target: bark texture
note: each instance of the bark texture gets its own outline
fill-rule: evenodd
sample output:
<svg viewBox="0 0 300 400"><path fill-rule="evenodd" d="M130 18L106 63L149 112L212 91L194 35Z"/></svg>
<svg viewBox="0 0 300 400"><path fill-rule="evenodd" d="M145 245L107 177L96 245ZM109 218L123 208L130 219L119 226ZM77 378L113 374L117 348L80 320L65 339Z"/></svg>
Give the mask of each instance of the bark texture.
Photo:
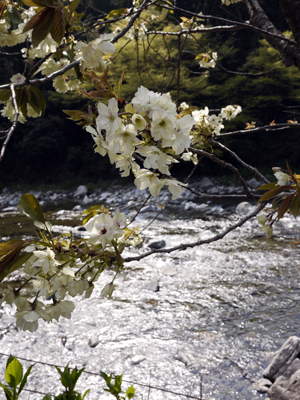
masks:
<svg viewBox="0 0 300 400"><path fill-rule="evenodd" d="M269 43L273 47L300 69L300 49L298 43L291 40L287 41L284 35L273 24L269 19L257 0L243 0L249 14L250 20L253 25L265 31L267 33L262 35ZM296 29L298 36L299 41L300 39L300 0L278 0L278 4L282 11L288 23L291 30ZM295 16L291 16L293 8L295 11ZM276 35L276 37L266 34L269 33Z"/></svg>
<svg viewBox="0 0 300 400"><path fill-rule="evenodd" d="M289 26L291 31L292 31L296 42L297 42L298 46L300 46L300 1L294 0L278 0L278 4Z"/></svg>

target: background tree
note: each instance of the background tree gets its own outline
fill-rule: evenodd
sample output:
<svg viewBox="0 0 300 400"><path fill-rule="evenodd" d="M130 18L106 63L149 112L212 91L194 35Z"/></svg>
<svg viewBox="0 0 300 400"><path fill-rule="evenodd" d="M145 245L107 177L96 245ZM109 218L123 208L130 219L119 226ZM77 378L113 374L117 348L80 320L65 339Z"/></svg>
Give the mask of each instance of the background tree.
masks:
<svg viewBox="0 0 300 400"><path fill-rule="evenodd" d="M174 14L168 14L162 19L147 23L147 30L167 31L166 35L147 34L145 40L132 40L122 37L116 43L117 49L130 42L111 63L109 76L117 79L125 68L125 79L120 93L127 102L134 94L138 86L142 84L152 90L165 92L170 91L173 99L179 94L178 101L184 101L199 107L220 108L229 103L241 105L244 112L226 126L227 131L244 128L246 122L256 121L256 125L267 125L272 121L283 123L297 118L296 112L298 103L297 70L292 65L291 51L284 53L276 47L277 51L271 52L274 36L267 35L276 26L284 45L294 49L297 43L282 34L290 27L284 17L286 5L271 5L267 1L236 3L229 6L221 5L219 0L208 2L176 2ZM75 185L85 180L96 183L102 177L117 178L107 162L93 154L91 138L79 128L66 121L61 109L84 108L84 101L75 95L54 93L50 82L40 87L47 101L47 108L38 128L35 122L34 137L31 122L17 128L9 144L11 151L1 164L0 188L18 182L35 184L64 182L67 175L70 184ZM259 156L257 166L264 171L270 170L274 156L281 164L287 157L291 162L296 158L293 144L297 138L290 130L280 132L247 135L242 142L234 136L222 139L250 163L253 151ZM204 25L203 31L185 41L178 64L178 40L185 35L178 35L181 17L191 19L197 7L208 16L198 24ZM104 18L112 8L131 7L130 1L119 2L115 5L101 1L79 4L78 11L86 13L85 23ZM3 83L7 82L13 74L22 71L24 65L21 57L3 55L4 74ZM195 56L208 51L218 51L217 67L209 69L199 69L199 59L195 61ZM201 171L206 174L221 174L220 169L201 162ZM273 23L266 28L258 24L258 14L268 16ZM110 23L114 20L109 18L108 30L113 31L117 25L126 26L122 21ZM19 176L19 163L15 160L24 160L23 175ZM37 165L40 154L46 165ZM263 36L268 40L269 46L260 42ZM2 118L2 130L9 126ZM49 168L44 166L52 164L53 155L57 162ZM177 84L178 66L180 70L179 88ZM251 25L244 23L251 17ZM6 47L4 53L12 52ZM31 136L39 139L30 140ZM91 163L85 161L93 159Z"/></svg>

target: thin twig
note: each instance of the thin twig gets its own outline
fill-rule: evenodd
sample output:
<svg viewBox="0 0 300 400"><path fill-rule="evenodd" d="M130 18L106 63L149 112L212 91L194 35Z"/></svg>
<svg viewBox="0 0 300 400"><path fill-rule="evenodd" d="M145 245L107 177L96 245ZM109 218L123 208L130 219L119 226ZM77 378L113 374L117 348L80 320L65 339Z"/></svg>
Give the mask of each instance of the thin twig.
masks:
<svg viewBox="0 0 300 400"><path fill-rule="evenodd" d="M149 45L147 51L145 49L145 41L143 41L143 57L145 69L149 77L152 81L155 86L156 86L156 90L159 91L159 89L149 70L148 65L146 58L146 51L147 53L149 49Z"/></svg>
<svg viewBox="0 0 300 400"><path fill-rule="evenodd" d="M281 130L286 129L299 127L300 123L291 124L289 123L282 123L280 124L270 125L266 125L259 127L234 131L229 132L225 133L221 133L218 137L232 136L234 135L243 134L247 134L252 132L271 131Z"/></svg>
<svg viewBox="0 0 300 400"><path fill-rule="evenodd" d="M149 4L149 0L144 0L138 9L131 18L128 24L124 27L122 31L118 34L109 42L114 43L116 42L128 32L133 25L135 21L140 15L146 6L148 6L155 3L158 0L153 1L150 3Z"/></svg>
<svg viewBox="0 0 300 400"><path fill-rule="evenodd" d="M171 32L167 31L148 31L144 33L147 35L157 34L159 35L168 36L166 35L173 36L188 35L192 33L209 33L222 31L226 31L230 32L235 31L240 29L244 29L247 27L243 27L232 25L223 25L225 26L205 27L198 27L191 29L183 29L179 31L175 31Z"/></svg>
<svg viewBox="0 0 300 400"><path fill-rule="evenodd" d="M48 76L44 78L32 79L31 80L13 84L14 88L18 88L29 85L42 84L52 80L56 77L61 75L76 66L79 65L80 61L78 60L77 60L59 70L54 72ZM0 89L4 89L9 88L13 85L10 84L0 85Z"/></svg>
<svg viewBox="0 0 300 400"><path fill-rule="evenodd" d="M147 229L158 217L159 215L163 213L171 200L172 196L170 193L169 198L161 210L157 213L156 214L152 219L140 232L141 233Z"/></svg>
<svg viewBox="0 0 300 400"><path fill-rule="evenodd" d="M131 39L129 39L119 50L116 54L111 60L111 62L114 61L121 52L131 41Z"/></svg>
<svg viewBox="0 0 300 400"><path fill-rule="evenodd" d="M245 194L219 194L221 195L213 194L209 194L201 192L191 186L186 186L186 189L197 196L199 199L206 200L230 200L228 199L235 200L249 199L249 197ZM252 193L252 197L253 199L257 199L261 197L260 195Z"/></svg>
<svg viewBox="0 0 300 400"><path fill-rule="evenodd" d="M151 197L151 194L150 194L141 205L137 211L136 213L131 220L126 226L127 227L133 222L140 212L141 210L145 205Z"/></svg>
<svg viewBox="0 0 300 400"><path fill-rule="evenodd" d="M250 192L248 187L245 181L236 167L235 168L232 164L225 162L226 161L220 159L213 154L202 150L195 149L191 147L188 150L195 154L203 155L205 157L210 159L214 162L220 165L224 168L231 170L236 176L237 178L240 182L243 187L246 194L248 198L253 199L254 197L252 193Z"/></svg>
<svg viewBox="0 0 300 400"><path fill-rule="evenodd" d="M176 71L179 67L180 69L180 63L181 55L188 37L188 34L185 34L184 37L180 50L178 51L178 55L177 59L176 66L174 69L173 74L169 82L165 87L164 89L166 90L169 87L173 80L176 74ZM193 20L188 30L188 32L190 32L194 25L199 11L200 3L200 1L197 6L197 9L195 15L193 16ZM182 35L182 32L181 33Z"/></svg>
<svg viewBox="0 0 300 400"><path fill-rule="evenodd" d="M270 183L269 182L255 167L253 167L245 162L234 152L224 145L219 142L215 140L211 139L211 142L226 151L232 156L242 165L251 171L255 174L266 183Z"/></svg>
<svg viewBox="0 0 300 400"><path fill-rule="evenodd" d="M228 73L236 75L252 76L256 76L254 77L265 75L269 73L279 67L277 65L266 71L258 73L253 73L243 72L233 71L229 70L223 66L217 61L216 64L223 70ZM279 61L281 62L285 61L283 59Z"/></svg>

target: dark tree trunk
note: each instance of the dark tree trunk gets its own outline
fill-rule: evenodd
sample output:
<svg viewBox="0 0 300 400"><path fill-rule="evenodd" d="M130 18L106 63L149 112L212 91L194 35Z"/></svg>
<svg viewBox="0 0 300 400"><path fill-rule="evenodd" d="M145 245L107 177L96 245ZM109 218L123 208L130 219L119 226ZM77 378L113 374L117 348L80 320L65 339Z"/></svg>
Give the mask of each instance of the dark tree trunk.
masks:
<svg viewBox="0 0 300 400"><path fill-rule="evenodd" d="M297 42L298 46L300 46L300 1L294 0L277 0L278 4L289 26L291 31L292 31L296 42Z"/></svg>
<svg viewBox="0 0 300 400"><path fill-rule="evenodd" d="M265 31L266 33L261 35L269 42L269 44L273 47L300 69L300 50L297 42L291 40L287 41L285 36L273 24L265 13L257 0L243 0L249 14L251 23L255 26ZM293 22L293 26L295 30L298 30L298 36L300 40L300 0L278 0L278 3L282 10L292 31L294 29L289 24ZM292 8L292 3L295 11L295 17L291 19ZM277 36L267 35L268 32ZM290 20L285 16L290 15ZM296 13L298 16L298 22L297 20Z"/></svg>

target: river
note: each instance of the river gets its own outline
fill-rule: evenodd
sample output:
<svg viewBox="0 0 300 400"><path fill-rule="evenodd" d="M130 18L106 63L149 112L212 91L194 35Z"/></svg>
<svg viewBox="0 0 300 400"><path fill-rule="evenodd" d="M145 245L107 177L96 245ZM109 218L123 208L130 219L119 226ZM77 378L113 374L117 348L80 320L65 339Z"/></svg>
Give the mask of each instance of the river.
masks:
<svg viewBox="0 0 300 400"><path fill-rule="evenodd" d="M102 287L112 279L113 271L105 271L90 299L78 299L72 320L63 319L51 324L41 323L39 330L34 333L15 330L11 307L3 304L0 316L1 329L0 352L38 361L64 366L66 362L90 372L124 373L124 379L200 398L200 390L203 400L253 400L267 398L255 391L253 384L259 379L271 356L290 335L300 335L299 301L300 297L300 261L298 240L300 236L298 224L292 217L286 217L276 227L272 238L268 239L261 233L255 220L251 220L218 242L166 255L156 254L137 262L128 263L124 272L118 277L112 300L100 297ZM148 249L147 244L164 239L167 247L211 236L222 231L242 217L235 213L236 204L230 203L223 205L210 203L193 207L174 207L163 214L143 232L144 242L141 248L127 250L126 255L139 254ZM46 215L53 223L57 232L65 231L72 226L75 233L80 221L80 211L71 211L76 203L63 201L46 205ZM26 388L55 393L59 384L58 375L54 368L36 364ZM1 235L7 240L17 235L27 237L31 228L30 221L11 210L0 214ZM104 393L101 377L85 374L79 380L79 390L92 388L86 399L95 400L113 398ZM137 399L174 400L187 397L134 384L137 391ZM133 224L142 230L155 214L150 208L148 212L141 213ZM6 357L0 356L2 383ZM23 399L43 399L27 392ZM131 383L124 383L125 389ZM65 212L58 212L63 207Z"/></svg>

